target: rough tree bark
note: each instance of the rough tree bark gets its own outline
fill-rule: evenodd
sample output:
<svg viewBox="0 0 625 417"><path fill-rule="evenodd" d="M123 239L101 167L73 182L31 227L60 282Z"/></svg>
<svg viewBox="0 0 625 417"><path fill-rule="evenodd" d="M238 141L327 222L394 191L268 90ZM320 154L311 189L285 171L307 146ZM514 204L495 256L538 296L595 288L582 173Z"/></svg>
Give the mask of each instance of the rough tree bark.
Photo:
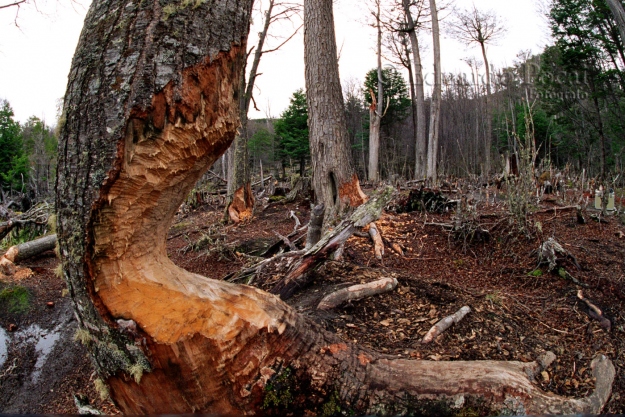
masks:
<svg viewBox="0 0 625 417"><path fill-rule="evenodd" d="M362 191L352 163L351 152L344 108L342 91L339 76L332 4L332 0L305 0L304 5L304 21L305 75L306 80L310 147L313 171L313 187L318 203L323 203L325 207L324 225L331 224L341 212L350 207L357 207L367 198Z"/></svg>
<svg viewBox="0 0 625 417"><path fill-rule="evenodd" d="M376 20L377 38L376 50L377 56L377 75L378 81L377 90L377 100L374 96L373 91L370 92L371 96L371 104L369 108L370 117L369 140L369 152L368 175L369 181L375 182L380 180L379 175L379 162L380 134L381 122L384 110L382 70L382 36L380 0L376 0L376 12L373 14Z"/></svg>
<svg viewBox="0 0 625 417"><path fill-rule="evenodd" d="M433 49L434 57L434 83L432 95L431 107L430 128L428 146L428 156L427 177L435 184L437 180L437 173L438 147L440 115L442 81L440 47L440 34L438 16L438 12L435 0L429 0L432 23Z"/></svg>
<svg viewBox="0 0 625 417"><path fill-rule="evenodd" d="M423 76L423 68L420 55L420 51L416 29L416 24L410 10L411 0L402 0L404 12L408 25L406 29L408 32L412 50L414 64L416 105L417 113L416 136L415 179L420 179L425 177L427 173L427 142L426 135L425 98Z"/></svg>
<svg viewBox="0 0 625 417"><path fill-rule="evenodd" d="M341 341L269 294L253 288L209 279L180 269L166 257L166 235L178 207L199 178L233 141L238 124L237 96L251 6L251 0L208 0L193 4L164 1L127 3L119 0L97 0L91 5L72 65L62 118L56 198L57 228L63 271L85 341L101 378L109 385L112 398L124 414L198 413L259 414L286 407L293 413L346 410L357 414L408 412L425 401L450 402L467 395L483 398L487 407L534 413L597 413L609 395L615 368L603 356L595 360L596 392L578 401L542 392L532 385L526 373L539 367L537 363L501 362L437 362L397 360Z"/></svg>

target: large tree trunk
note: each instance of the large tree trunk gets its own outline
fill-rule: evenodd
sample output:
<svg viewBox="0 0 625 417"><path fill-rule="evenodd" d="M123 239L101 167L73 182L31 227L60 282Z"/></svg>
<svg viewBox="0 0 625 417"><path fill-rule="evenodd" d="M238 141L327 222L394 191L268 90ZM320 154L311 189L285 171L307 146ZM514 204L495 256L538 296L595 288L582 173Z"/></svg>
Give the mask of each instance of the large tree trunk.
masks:
<svg viewBox="0 0 625 417"><path fill-rule="evenodd" d="M425 106L425 98L423 76L423 68L420 55L420 51L416 29L416 24L410 11L410 0L402 0L404 11L408 24L408 32L412 50L414 63L416 108L417 116L416 130L415 169L415 179L420 179L425 177L427 173L427 148Z"/></svg>
<svg viewBox="0 0 625 417"><path fill-rule="evenodd" d="M437 7L435 0L430 0L430 7L432 23L433 48L434 56L434 83L432 95L431 107L430 128L428 146L428 158L427 177L435 184L437 180L437 168L440 115L442 79L441 68L440 43L440 36Z"/></svg>
<svg viewBox="0 0 625 417"><path fill-rule="evenodd" d="M310 147L313 171L313 187L318 203L323 203L326 209L324 221L325 225L332 223L345 208L359 206L366 198L360 187L353 165L339 76L332 4L332 0L304 0L304 37L306 72L306 80Z"/></svg>
<svg viewBox="0 0 625 417"><path fill-rule="evenodd" d="M615 368L603 356L595 361L596 392L578 401L540 392L527 377L539 371L537 363L501 362L439 362L396 360L347 343L300 315L276 297L254 288L209 279L180 269L167 258L165 243L168 231L178 207L199 178L233 141L238 124L237 88L244 59L251 1L208 1L186 6L178 2L128 3L117 0L97 0L91 5L72 65L62 118L56 201L58 233L63 270L81 328L90 335L84 338L101 378L109 385L112 398L124 414L204 413L239 414L279 413L283 406L297 416L305 410L329 414L344 410L355 414L409 412L432 402L455 402L470 396L480 397L490 409L532 413L598 413L609 395ZM319 25L332 23L317 16Z"/></svg>

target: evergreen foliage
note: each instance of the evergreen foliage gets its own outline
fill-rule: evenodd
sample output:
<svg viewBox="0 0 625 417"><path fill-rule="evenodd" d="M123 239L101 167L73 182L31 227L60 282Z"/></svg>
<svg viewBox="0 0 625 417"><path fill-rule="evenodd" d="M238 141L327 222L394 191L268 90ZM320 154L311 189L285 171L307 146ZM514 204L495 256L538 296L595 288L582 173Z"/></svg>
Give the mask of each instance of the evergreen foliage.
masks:
<svg viewBox="0 0 625 417"><path fill-rule="evenodd" d="M386 115L382 120L382 125L389 125L393 123L401 121L408 115L411 105L406 82L400 72L393 67L387 67L382 70L382 85L383 89L384 103L378 103L378 109L382 112L386 110ZM364 95L367 106L371 106L371 90L377 97L378 89L378 75L377 70L375 68L366 73L364 85ZM387 104L388 99L388 111L386 108Z"/></svg>
<svg viewBox="0 0 625 417"><path fill-rule="evenodd" d="M0 101L0 184L3 190L13 190L24 191L26 183L28 179L28 156L24 153L20 126L18 122L13 119L14 113L7 100Z"/></svg>
<svg viewBox="0 0 625 417"><path fill-rule="evenodd" d="M308 122L308 113L305 93L300 89L293 93L289 106L281 115L274 125L275 132L278 138L281 156L285 159L290 158L300 162L300 175L304 176L306 160L310 157Z"/></svg>

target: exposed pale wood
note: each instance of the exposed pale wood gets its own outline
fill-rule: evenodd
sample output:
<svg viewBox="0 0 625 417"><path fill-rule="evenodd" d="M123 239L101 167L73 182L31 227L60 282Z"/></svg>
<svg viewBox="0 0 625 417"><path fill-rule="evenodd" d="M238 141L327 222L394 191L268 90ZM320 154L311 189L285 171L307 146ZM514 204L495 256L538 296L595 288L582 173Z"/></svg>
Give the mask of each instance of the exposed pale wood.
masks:
<svg viewBox="0 0 625 417"><path fill-rule="evenodd" d="M317 307L317 309L327 310L335 308L348 301L360 300L360 299L388 292L394 290L398 283L396 278L383 278L382 279L364 284L355 285L341 289L325 296L320 302Z"/></svg>
<svg viewBox="0 0 625 417"><path fill-rule="evenodd" d="M452 324L460 322L471 310L469 306L464 306L453 314L442 319L435 324L427 333L421 341L425 344L430 343L437 337L450 327Z"/></svg>
<svg viewBox="0 0 625 417"><path fill-rule="evenodd" d="M359 414L376 414L397 406L409 414L418 402L434 401L445 407L463 397L474 397L496 412L539 414L598 413L609 397L615 371L610 361L601 355L591 364L597 381L594 393L582 399L569 399L540 391L529 379L526 372L539 366L535 363L487 361L479 362L437 362L400 360L345 342L300 314L274 296L251 287L208 279L175 266L167 257L166 238L176 211L200 177L231 143L238 126L238 83L246 53L245 44L252 2L207 0L193 5L167 0L156 2L124 2L120 0L95 0L91 5L72 65L60 128L59 157L56 201L60 250L66 280L80 327L89 333L88 347L101 379L109 385L111 397L124 414L279 414L284 410L272 405L263 407L276 378L287 378L292 400L288 410L295 415L323 414L322 406L333 400L339 408ZM375 220L375 210L360 215L341 230L345 234ZM337 236L322 239L311 251L325 250ZM322 88L324 77L313 78ZM319 29L329 22L319 18Z"/></svg>
<svg viewBox="0 0 625 417"><path fill-rule="evenodd" d="M228 207L228 213L231 221L237 223L251 219L253 215L253 204L254 206L253 195L249 182L237 189L232 197L232 201Z"/></svg>
<svg viewBox="0 0 625 417"><path fill-rule="evenodd" d="M369 226L368 232L374 245L374 252L375 256L378 260L382 260L384 253L384 244L380 233L374 221Z"/></svg>

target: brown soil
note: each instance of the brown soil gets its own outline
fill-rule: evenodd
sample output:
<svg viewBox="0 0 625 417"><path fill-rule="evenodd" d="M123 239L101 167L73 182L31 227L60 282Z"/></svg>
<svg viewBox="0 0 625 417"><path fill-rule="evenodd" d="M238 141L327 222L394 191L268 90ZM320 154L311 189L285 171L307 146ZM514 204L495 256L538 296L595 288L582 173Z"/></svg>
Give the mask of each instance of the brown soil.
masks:
<svg viewBox="0 0 625 417"><path fill-rule="evenodd" d="M386 353L417 360L474 360L489 359L531 361L547 350L553 351L558 358L539 382L541 388L562 395L579 397L587 395L594 385L589 368L591 359L600 352L611 358L618 371L612 396L603 412L625 414L625 356L625 240L616 235L625 228L617 216L609 216L607 225L590 220L584 225L577 224L575 211L547 211L530 217L529 237L511 226L503 205L486 207L481 203L473 220L491 231L490 239L480 242L470 242L448 233L440 224L452 222L453 213L388 213L377 223L383 237L404 247L405 256L400 256L387 247L383 261L375 259L371 242L367 238L353 237L347 242L343 262L329 262L316 271L312 284L287 301L301 312L344 338ZM5 330L12 323L24 330L34 323L50 331L64 323L61 339L47 359L37 384L32 383L32 373L37 357L34 347L9 350L8 358L0 369L0 413L76 413L72 394L85 393L95 406L109 413L117 412L112 403L100 401L93 385L93 369L82 346L71 339L75 329L70 300L62 295L63 283L51 273L57 261L49 254L24 264L36 273L18 282L32 292L32 309L25 315L1 315L0 324ZM254 262L249 254L258 254L277 241L276 232L285 236L293 231L294 221L289 216L291 209L304 225L309 219L309 203L301 202L287 205L274 204L263 210L259 207L252 221L237 225L222 225L223 209L208 206L178 215L167 240L170 257L185 269L217 279ZM354 302L328 312L319 312L315 307L324 295L348 284L368 282L384 276L395 276L400 284L393 292ZM569 260L560 260L559 265L590 288L582 288L537 264L536 248L551 236L577 259L580 270ZM465 304L473 309L463 321L449 329L431 344L423 345L419 341L436 321L456 311ZM613 324L608 332L587 315L587 307L576 298L579 288L585 297L601 308ZM56 303L52 309L46 306L48 300Z"/></svg>

